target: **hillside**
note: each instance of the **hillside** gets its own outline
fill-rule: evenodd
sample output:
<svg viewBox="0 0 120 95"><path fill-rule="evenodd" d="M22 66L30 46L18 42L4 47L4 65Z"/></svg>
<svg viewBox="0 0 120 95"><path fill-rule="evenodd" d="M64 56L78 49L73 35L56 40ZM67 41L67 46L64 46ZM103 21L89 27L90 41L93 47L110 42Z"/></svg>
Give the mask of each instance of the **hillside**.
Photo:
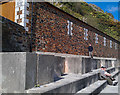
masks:
<svg viewBox="0 0 120 95"><path fill-rule="evenodd" d="M81 20L82 20L87 23L103 32L114 38L115 38L115 39L120 41L120 22L119 22L113 18L115 17L110 13L105 12L100 8L93 4L89 4L85 2L61 2L59 3L54 3L52 4L59 8L72 15Z"/></svg>

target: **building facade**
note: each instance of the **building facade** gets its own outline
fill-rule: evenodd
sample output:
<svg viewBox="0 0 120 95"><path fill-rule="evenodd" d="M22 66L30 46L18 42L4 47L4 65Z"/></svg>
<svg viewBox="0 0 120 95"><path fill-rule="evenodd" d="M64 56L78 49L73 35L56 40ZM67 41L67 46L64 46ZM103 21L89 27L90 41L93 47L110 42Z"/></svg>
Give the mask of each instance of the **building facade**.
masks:
<svg viewBox="0 0 120 95"><path fill-rule="evenodd" d="M15 5L15 22L25 27L27 33L29 34L29 39L32 52L33 51L53 52L60 53L65 53L79 55L88 55L88 47L89 43L91 43L94 49L93 52L94 56L103 57L109 57L118 58L120 55L120 42L98 30L95 28L65 12L58 8L54 6L49 3L45 2L27 2L27 0L16 0Z"/></svg>
<svg viewBox="0 0 120 95"><path fill-rule="evenodd" d="M5 17L11 20L12 21L16 20L15 19L15 2L11 1L12 2L7 2L10 0L5 1L7 0L2 0L5 2L0 2L0 15Z"/></svg>

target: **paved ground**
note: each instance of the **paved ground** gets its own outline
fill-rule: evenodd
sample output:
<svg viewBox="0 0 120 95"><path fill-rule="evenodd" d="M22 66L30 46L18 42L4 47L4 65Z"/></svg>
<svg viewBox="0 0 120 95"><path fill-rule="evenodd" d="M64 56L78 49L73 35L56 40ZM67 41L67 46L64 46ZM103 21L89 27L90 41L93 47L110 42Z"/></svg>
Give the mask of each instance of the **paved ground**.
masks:
<svg viewBox="0 0 120 95"><path fill-rule="evenodd" d="M116 81L118 81L118 84L115 86L107 85L106 88L103 89L100 94L107 93L113 94L113 95L117 94L118 95L119 92L119 95L120 95L120 73L119 76L116 77Z"/></svg>

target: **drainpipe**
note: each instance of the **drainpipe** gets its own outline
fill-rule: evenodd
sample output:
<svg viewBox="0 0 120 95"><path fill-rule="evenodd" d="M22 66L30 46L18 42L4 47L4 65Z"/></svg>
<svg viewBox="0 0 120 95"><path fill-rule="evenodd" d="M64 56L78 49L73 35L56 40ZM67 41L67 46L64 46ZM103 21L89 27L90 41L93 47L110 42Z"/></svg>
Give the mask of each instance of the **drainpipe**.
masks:
<svg viewBox="0 0 120 95"><path fill-rule="evenodd" d="M31 19L31 33L30 37L31 35L30 44L30 52L32 52L32 38L33 26L33 0L32 1L32 6Z"/></svg>

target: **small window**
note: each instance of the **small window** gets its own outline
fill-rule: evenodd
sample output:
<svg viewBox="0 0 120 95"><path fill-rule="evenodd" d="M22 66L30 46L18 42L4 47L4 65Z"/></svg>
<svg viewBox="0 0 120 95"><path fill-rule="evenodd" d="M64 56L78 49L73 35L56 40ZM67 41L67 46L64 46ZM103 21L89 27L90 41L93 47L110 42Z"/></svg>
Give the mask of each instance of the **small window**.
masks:
<svg viewBox="0 0 120 95"><path fill-rule="evenodd" d="M88 40L88 29L84 28L84 39L87 40Z"/></svg>
<svg viewBox="0 0 120 95"><path fill-rule="evenodd" d="M110 39L110 48L112 48L112 41Z"/></svg>
<svg viewBox="0 0 120 95"><path fill-rule="evenodd" d="M104 36L104 46L106 46L106 38Z"/></svg>
<svg viewBox="0 0 120 95"><path fill-rule="evenodd" d="M117 49L117 43L115 43L115 49Z"/></svg>
<svg viewBox="0 0 120 95"><path fill-rule="evenodd" d="M73 27L72 26L73 23L72 22L68 20L67 23L68 21L68 27L67 25L68 31L68 35L72 36L73 32L72 34Z"/></svg>
<svg viewBox="0 0 120 95"><path fill-rule="evenodd" d="M97 45L98 41L98 34L96 32L95 37L95 42Z"/></svg>

